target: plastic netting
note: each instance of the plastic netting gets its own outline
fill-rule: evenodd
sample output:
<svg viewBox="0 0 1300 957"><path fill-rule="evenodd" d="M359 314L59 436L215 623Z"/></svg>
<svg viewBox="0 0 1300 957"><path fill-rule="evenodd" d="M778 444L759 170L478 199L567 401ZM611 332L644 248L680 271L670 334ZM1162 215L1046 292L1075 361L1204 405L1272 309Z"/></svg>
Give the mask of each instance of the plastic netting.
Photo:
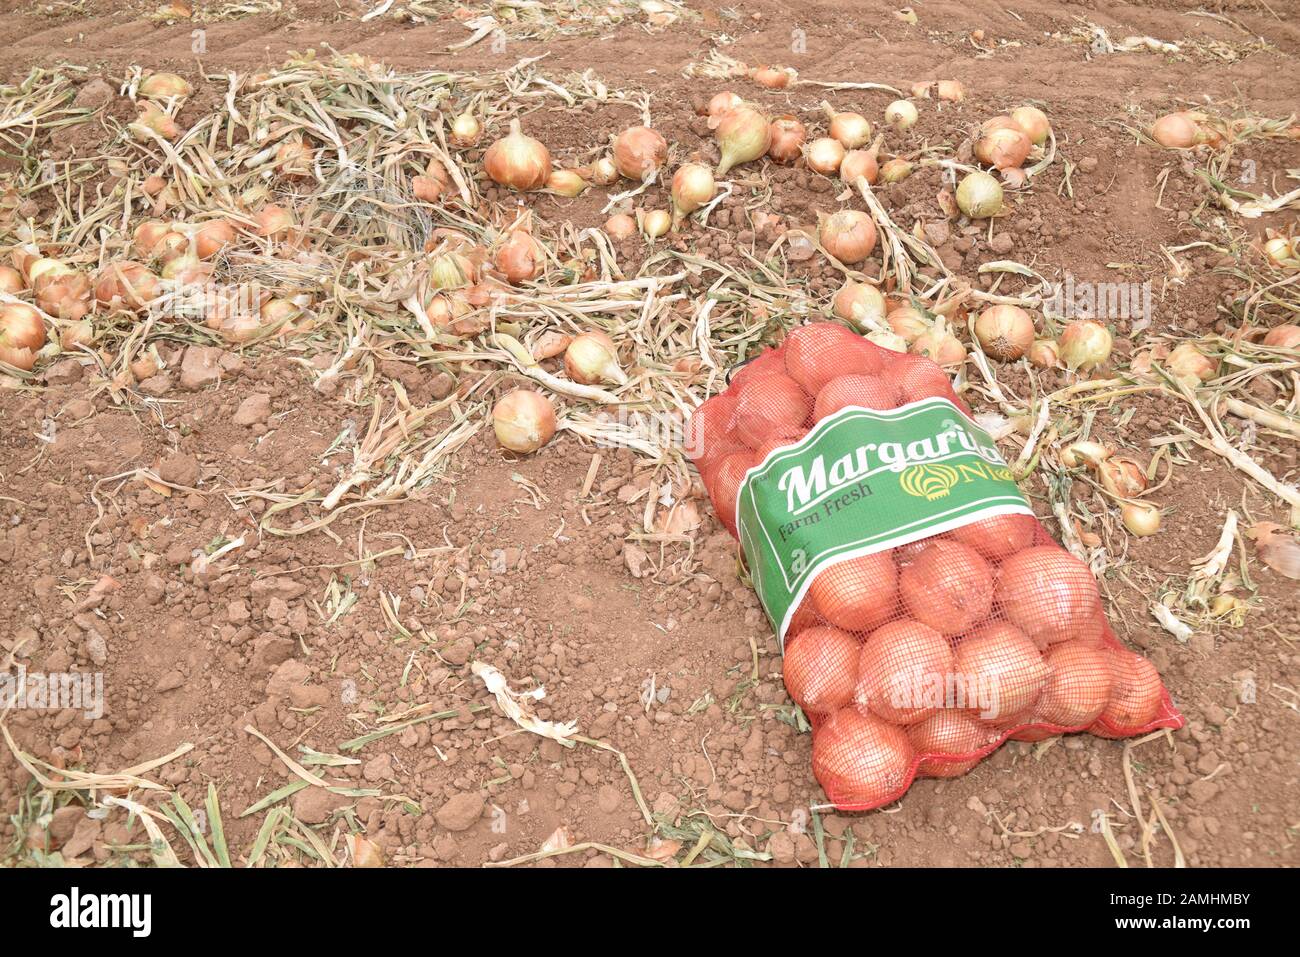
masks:
<svg viewBox="0 0 1300 957"><path fill-rule="evenodd" d="M1153 665L1119 643L1106 621L1096 580L1088 567L1061 547L1031 513L985 516L921 539L843 558L820 567L785 617L764 601L784 642L784 684L813 727L813 769L830 802L844 810L867 810L901 798L916 776L953 777L964 773L1007 739L1034 741L1060 733L1084 731L1113 739L1183 724ZM817 323L793 330L783 344L737 370L728 389L702 404L689 421L686 450L699 469L719 519L737 536L738 494L749 470L805 438L817 423L847 408L889 410L936 397L971 415L941 369L927 358L887 351L834 323ZM836 520L870 524L877 509ZM852 426L870 450L870 424ZM936 515L944 509L946 489L934 490Z"/></svg>

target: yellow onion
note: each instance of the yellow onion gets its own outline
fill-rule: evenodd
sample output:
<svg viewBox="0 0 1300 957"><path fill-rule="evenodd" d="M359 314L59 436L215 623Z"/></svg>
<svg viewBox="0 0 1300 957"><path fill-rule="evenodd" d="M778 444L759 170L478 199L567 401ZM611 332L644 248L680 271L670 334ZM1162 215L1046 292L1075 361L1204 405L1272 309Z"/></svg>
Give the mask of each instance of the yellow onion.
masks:
<svg viewBox="0 0 1300 957"><path fill-rule="evenodd" d="M161 72L152 74L141 81L137 89L140 95L153 98L162 98L186 96L192 94L193 88L185 79L174 73Z"/></svg>
<svg viewBox="0 0 1300 957"><path fill-rule="evenodd" d="M758 159L766 153L770 145L771 131L767 119L758 111L746 106L741 106L726 113L716 120L715 136L719 145L721 156L720 162L715 172L720 176L728 172L733 166Z"/></svg>
<svg viewBox="0 0 1300 957"><path fill-rule="evenodd" d="M0 266L0 293L13 295L23 290L25 285L22 274L16 269L8 266Z"/></svg>
<svg viewBox="0 0 1300 957"><path fill-rule="evenodd" d="M589 180L599 186L608 186L615 182L619 176L618 170L612 158L604 155L592 164L589 171Z"/></svg>
<svg viewBox="0 0 1300 957"><path fill-rule="evenodd" d="M574 170L564 169L558 169L551 172L547 179L546 184L547 189L553 193L569 198L576 197L586 190L589 184L583 177Z"/></svg>
<svg viewBox="0 0 1300 957"><path fill-rule="evenodd" d="M483 164L486 172L494 182L513 189L523 191L538 189L545 185L550 172L551 162L549 151L541 142L522 133L519 120L515 119L510 122L510 133L493 143L484 154Z"/></svg>
<svg viewBox="0 0 1300 957"><path fill-rule="evenodd" d="M711 97L707 107L707 115L711 117L720 117L725 114L744 105L743 99L733 92L723 91Z"/></svg>
<svg viewBox="0 0 1300 957"><path fill-rule="evenodd" d="M289 235L293 227L293 217L289 210L276 204L269 204L258 211L254 218L257 224L257 235L268 238L283 238Z"/></svg>
<svg viewBox="0 0 1300 957"><path fill-rule="evenodd" d="M627 214L615 214L604 223L603 229L613 240L626 240L636 233L637 227L635 220Z"/></svg>
<svg viewBox="0 0 1300 957"><path fill-rule="evenodd" d="M95 297L97 301L111 308L124 308L134 311L142 311L160 295L161 289L158 278L142 264L128 260L112 262L105 266L95 280Z"/></svg>
<svg viewBox="0 0 1300 957"><path fill-rule="evenodd" d="M885 319L892 332L904 340L909 346L921 336L929 332L931 328L930 323L920 311L910 306L900 306L889 311Z"/></svg>
<svg viewBox="0 0 1300 957"><path fill-rule="evenodd" d="M1051 129L1049 120L1043 111L1035 107L1029 106L1021 106L1011 112L1010 117L1027 136L1034 145L1041 145L1046 141Z"/></svg>
<svg viewBox="0 0 1300 957"><path fill-rule="evenodd" d="M164 262L170 261L176 257L190 252L192 244L189 236L175 230L169 230L156 243L153 250L154 257Z"/></svg>
<svg viewBox="0 0 1300 957"><path fill-rule="evenodd" d="M432 203L437 201L448 186L448 174L443 164L435 158L429 160L424 174L413 176L411 180L412 192L415 198L423 202Z"/></svg>
<svg viewBox="0 0 1300 957"><path fill-rule="evenodd" d="M802 154L802 148L806 138L806 129L803 123L791 115L785 115L773 120L770 126L770 142L767 154L776 162L791 163Z"/></svg>
<svg viewBox="0 0 1300 957"><path fill-rule="evenodd" d="M1061 463L1068 468L1077 468L1085 465L1095 468L1099 467L1111 454L1111 450L1099 442L1088 440L1081 440L1072 443L1064 448L1060 454Z"/></svg>
<svg viewBox="0 0 1300 957"><path fill-rule="evenodd" d="M275 154L275 166L283 176L293 178L307 177L311 171L313 152L301 137L294 136L287 139L280 145Z"/></svg>
<svg viewBox="0 0 1300 957"><path fill-rule="evenodd" d="M977 219L991 217L1001 211L1003 203L1003 189L994 176L982 171L977 171L968 174L963 178L956 191L956 202L961 212L971 219Z"/></svg>
<svg viewBox="0 0 1300 957"><path fill-rule="evenodd" d="M1034 327L1032 319L1026 311L1014 305L998 304L983 310L974 323L974 334L984 352L996 359L1005 361L1019 359L1034 343Z"/></svg>
<svg viewBox="0 0 1300 957"><path fill-rule="evenodd" d="M862 211L849 209L839 211L822 219L819 230L819 240L823 248L838 261L846 265L852 265L862 262L870 255L876 244L877 236L876 228L870 216Z"/></svg>
<svg viewBox="0 0 1300 957"><path fill-rule="evenodd" d="M832 299L832 311L835 316L851 323L862 330L875 329L885 319L886 305L884 297L876 286L866 283L859 283L852 280L847 280Z"/></svg>
<svg viewBox="0 0 1300 957"><path fill-rule="evenodd" d="M1262 245L1262 251L1271 265L1283 269L1300 269L1300 250L1295 241L1281 236L1273 236L1265 241Z"/></svg>
<svg viewBox="0 0 1300 957"><path fill-rule="evenodd" d="M478 118L472 112L464 112L453 119L451 126L449 138L454 145L461 147L471 147L478 143L482 133L482 126Z"/></svg>
<svg viewBox="0 0 1300 957"><path fill-rule="evenodd" d="M879 177L879 169L875 150L854 149L846 152L839 166L839 176L846 184L855 185L859 178L865 178L869 184L875 184Z"/></svg>
<svg viewBox="0 0 1300 957"><path fill-rule="evenodd" d="M1148 487L1149 483L1144 469L1138 461L1130 456L1114 455L1101 460L1097 465L1099 479L1106 490L1119 497L1130 498L1142 494Z"/></svg>
<svg viewBox="0 0 1300 957"><path fill-rule="evenodd" d="M1121 516L1124 526L1135 536L1144 537L1156 534L1159 529L1161 520L1161 513L1158 507L1146 502L1126 502L1121 507Z"/></svg>
<svg viewBox="0 0 1300 957"><path fill-rule="evenodd" d="M0 339L0 364L6 365L22 371L31 371L35 366L37 359L37 352L29 349L4 345L2 336Z"/></svg>
<svg viewBox="0 0 1300 957"><path fill-rule="evenodd" d="M213 265L202 262L196 255L186 253L171 259L162 267L161 274L162 279L185 285L189 285L206 281L211 278L213 271Z"/></svg>
<svg viewBox="0 0 1300 957"><path fill-rule="evenodd" d="M1034 342L1030 347L1027 353L1028 358L1033 366L1044 369L1053 368L1060 364L1060 356L1059 347L1054 339L1041 339Z"/></svg>
<svg viewBox="0 0 1300 957"><path fill-rule="evenodd" d="M716 190L715 180L711 169L701 164L687 163L678 168L672 179L671 188L671 197L674 213L674 222L679 222L712 199Z"/></svg>
<svg viewBox="0 0 1300 957"><path fill-rule="evenodd" d="M1188 148L1196 145L1201 139L1201 131L1198 123L1184 110L1162 116L1155 121L1151 129L1151 137L1164 148Z"/></svg>
<svg viewBox="0 0 1300 957"><path fill-rule="evenodd" d="M948 332L934 329L930 329L917 337L910 347L911 352L928 357L940 366L949 367L962 364L966 357L966 347L954 336Z"/></svg>
<svg viewBox="0 0 1300 957"><path fill-rule="evenodd" d="M672 217L667 210L656 209L645 212L641 216L640 228L647 238L654 239L661 237L667 233L672 227Z"/></svg>
<svg viewBox="0 0 1300 957"><path fill-rule="evenodd" d="M900 99L893 102L887 106L884 114L885 122L899 131L905 131L909 129L917 122L919 115L916 106L907 100Z"/></svg>
<svg viewBox="0 0 1300 957"><path fill-rule="evenodd" d="M132 243L136 253L142 257L152 256L159 241L171 228L169 224L158 220L146 220L137 225L132 235Z"/></svg>
<svg viewBox="0 0 1300 957"><path fill-rule="evenodd" d="M236 241L238 234L233 224L226 219L213 219L199 225L192 233L195 254L202 260L207 260L216 256L227 246Z"/></svg>
<svg viewBox="0 0 1300 957"><path fill-rule="evenodd" d="M1264 345L1281 349L1300 349L1300 326L1289 324L1272 327L1262 340Z"/></svg>
<svg viewBox="0 0 1300 957"><path fill-rule="evenodd" d="M913 164L901 158L896 157L887 161L881 166L880 177L883 182L890 184L900 182L908 177L913 172Z"/></svg>
<svg viewBox="0 0 1300 957"><path fill-rule="evenodd" d="M514 389L498 400L492 411L493 428L499 443L508 450L525 454L535 451L550 441L556 431L556 416L550 400L540 393L529 389Z"/></svg>
<svg viewBox="0 0 1300 957"><path fill-rule="evenodd" d="M935 84L935 80L927 80L925 81L918 81L913 83L910 89L911 94L914 98L925 99L930 98L930 92Z"/></svg>
<svg viewBox="0 0 1300 957"><path fill-rule="evenodd" d="M76 351L80 346L92 344L94 336L93 324L87 318L64 325L60 331L60 346L65 351Z"/></svg>
<svg viewBox="0 0 1300 957"><path fill-rule="evenodd" d="M427 317L433 326L440 329L451 327L460 320L472 313L474 308L462 294L458 293L434 294L424 306Z"/></svg>
<svg viewBox="0 0 1300 957"><path fill-rule="evenodd" d="M1028 156L1032 146L1030 139L1019 127L995 126L986 123L981 128L974 142L974 154L981 162L1002 169L1020 167Z"/></svg>
<svg viewBox="0 0 1300 957"><path fill-rule="evenodd" d="M1059 338L1060 354L1062 360L1071 371L1088 371L1106 362L1110 355L1114 338L1104 324L1096 320L1084 319L1076 319L1068 323Z"/></svg>
<svg viewBox="0 0 1300 957"><path fill-rule="evenodd" d="M564 359L565 370L573 381L583 384L625 384L628 378L618 363L617 349L612 339L604 332L593 330L574 337L565 352Z"/></svg>
<svg viewBox="0 0 1300 957"><path fill-rule="evenodd" d="M27 349L35 352L45 345L46 339L45 321L37 310L31 306L20 302L0 303L0 346L16 349Z"/></svg>
<svg viewBox="0 0 1300 957"><path fill-rule="evenodd" d="M36 303L44 312L55 317L72 321L81 320L92 308L92 285L88 275L60 264L60 270L47 272L33 283Z"/></svg>
<svg viewBox="0 0 1300 957"><path fill-rule="evenodd" d="M1192 342L1184 342L1171 351L1166 361L1166 365L1176 378L1194 384L1209 380L1214 377L1217 371L1217 363L1204 354Z"/></svg>
<svg viewBox="0 0 1300 957"><path fill-rule="evenodd" d="M181 129L169 115L152 102L147 101L140 104L140 112L135 121L129 124L128 127L137 140L147 142L152 139L150 133L169 141L175 140L181 134Z"/></svg>
<svg viewBox="0 0 1300 957"><path fill-rule="evenodd" d="M770 89L782 89L789 85L790 73L784 69L768 66L752 69L750 76L752 80L760 85Z"/></svg>
<svg viewBox="0 0 1300 957"><path fill-rule="evenodd" d="M837 112L827 103L823 102L822 107L830 119L829 128L829 136L838 141L847 150L857 149L869 142L871 135L871 126L868 120L857 112Z"/></svg>
<svg viewBox="0 0 1300 957"><path fill-rule="evenodd" d="M27 268L27 278L34 291L40 288L43 281L49 278L71 272L71 268L61 261L53 258L43 256L33 261L30 261Z"/></svg>
<svg viewBox="0 0 1300 957"><path fill-rule="evenodd" d="M520 229L512 230L505 242L498 247L494 260L497 270L503 274L510 283L516 285L536 278L543 271L545 262L544 253L540 246L527 231Z"/></svg>
<svg viewBox="0 0 1300 957"><path fill-rule="evenodd" d="M838 171L846 153L845 148L838 140L828 137L823 137L814 140L805 147L804 152L807 164L814 171L827 175L833 174Z"/></svg>
<svg viewBox="0 0 1300 957"><path fill-rule="evenodd" d="M939 99L952 102L960 102L964 99L965 93L964 87L960 81L950 80L941 80L937 82L936 90L936 94Z"/></svg>
<svg viewBox="0 0 1300 957"><path fill-rule="evenodd" d="M469 285L474 282L475 272L473 264L469 258L463 254L452 251L430 256L428 271L430 286L435 289L454 289Z"/></svg>
<svg viewBox="0 0 1300 957"><path fill-rule="evenodd" d="M624 130L615 138L612 149L613 160L621 176L640 182L649 179L665 161L667 154L667 142L657 131L647 126L636 126Z"/></svg>

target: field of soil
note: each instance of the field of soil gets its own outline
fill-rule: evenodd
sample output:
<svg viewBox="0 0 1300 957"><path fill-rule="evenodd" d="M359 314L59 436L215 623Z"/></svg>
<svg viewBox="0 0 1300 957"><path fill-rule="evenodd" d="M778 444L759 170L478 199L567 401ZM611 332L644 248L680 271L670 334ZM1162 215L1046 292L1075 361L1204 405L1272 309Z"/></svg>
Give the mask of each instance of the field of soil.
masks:
<svg viewBox="0 0 1300 957"><path fill-rule="evenodd" d="M231 79L343 54L405 74L496 76L475 93L481 111L527 104L525 126L565 168L592 162L645 109L677 162L719 159L702 105L722 89L824 130L823 100L879 123L889 102L921 80L960 80L962 102L917 97L920 120L907 132L886 129L885 152L916 160L912 176L874 189L893 221L935 248L945 271L984 291L1027 295L1037 283L988 263L1018 262L1049 280L1151 283L1151 322L1113 318L1114 355L1090 377L1117 381L1107 402L1060 401L1021 487L1048 529L1087 552L1117 636L1156 665L1187 726L1131 744L1080 734L1006 744L961 778L918 780L901 801L871 813L836 813L811 773L811 735L783 688L781 651L731 538L680 454L615 445L598 408L566 395L556 438L531 456L505 452L487 420L493 399L527 380L485 336L423 345L395 294L368 312L361 251L303 279L319 323L302 333L241 345L194 321L149 326L147 375L118 357L147 343L118 319L87 349L43 355L31 373L0 375L0 673L102 672L104 713L12 707L0 720L0 863L207 864L220 843L236 865L805 866L1285 866L1300 863L1300 587L1283 562L1265 560L1260 522L1284 536L1297 520L1300 352L1253 352L1264 329L1297 321L1300 293L1260 252L1264 239L1296 229L1296 203L1253 217L1234 213L1219 197L1281 197L1300 186L1300 19L1275 0L858 4L546 3L497 8L499 30L465 46L491 6L346 0L196 1L188 18L148 0L1 3L0 195L13 186L18 204L0 205L0 256L31 237L88 270L124 252L137 221L190 209L202 191L185 186L173 209L140 193L143 176L178 170L161 145L130 143L132 71L175 71L195 87L175 117L184 128L239 107ZM726 386L713 358L736 362L780 342L804 304L734 296L764 264L823 318L844 271L789 239L824 212L865 206L837 180L763 159L731 171L732 192L710 213L650 245L640 234L606 243L593 261L613 283L682 270L656 303L617 312L631 398L675 392L689 406ZM1056 156L1023 190L1007 190L1009 217L973 224L944 210L945 169L922 159L955 154L980 122L1029 102L1050 116ZM528 207L546 241L565 242L618 211L668 206L663 183L609 208L628 180L575 197L509 192L482 178L481 149L506 127L490 120L482 145L457 154L486 218ZM1157 535L1133 537L1087 470L1059 466L1061 447L1084 434L1157 465L1151 495L1164 512ZM996 417L1089 377L993 362L994 385L969 360L957 380L974 411ZM1218 364L1197 395L1219 388L1237 408L1214 412L1223 443L1210 442L1200 405L1140 375L1188 340ZM1229 147L1166 151L1141 134L1157 116L1185 108L1244 123ZM66 103L90 112L65 126L22 115L20 86L59 72L71 83ZM470 669L475 662L497 668L537 721L577 724L566 741L525 731ZM716 52L742 64L793 67L799 79L782 90L716 74ZM328 253L373 240L382 203L335 218ZM1233 515L1239 526L1207 596L1193 574ZM382 152L366 115L339 120L349 150ZM203 132L212 155L244 147L234 122ZM503 72L531 57L526 73L565 88L571 101L531 79L510 92ZM441 222L436 212L401 221L424 241ZM310 180L270 184L284 202L311 194ZM420 481L383 492L400 468L420 468ZM397 448L360 462L380 430ZM1179 634L1151 612L1158 601L1187 627ZM1014 461L1027 439L1010 428L1002 450ZM585 317L556 306L547 312L559 329ZM511 316L522 340L545 321ZM321 500L350 476L356 480L328 509Z"/></svg>

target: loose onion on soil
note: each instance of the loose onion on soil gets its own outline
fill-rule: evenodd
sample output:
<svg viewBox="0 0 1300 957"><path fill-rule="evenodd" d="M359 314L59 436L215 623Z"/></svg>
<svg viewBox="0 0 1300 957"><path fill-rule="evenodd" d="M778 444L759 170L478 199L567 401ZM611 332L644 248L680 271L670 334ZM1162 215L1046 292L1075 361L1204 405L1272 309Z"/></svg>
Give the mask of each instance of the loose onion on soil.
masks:
<svg viewBox="0 0 1300 957"><path fill-rule="evenodd" d="M514 389L498 400L492 411L493 426L498 442L508 450L527 454L535 451L551 440L556 428L556 419L554 409L549 399L537 391L526 389Z"/></svg>

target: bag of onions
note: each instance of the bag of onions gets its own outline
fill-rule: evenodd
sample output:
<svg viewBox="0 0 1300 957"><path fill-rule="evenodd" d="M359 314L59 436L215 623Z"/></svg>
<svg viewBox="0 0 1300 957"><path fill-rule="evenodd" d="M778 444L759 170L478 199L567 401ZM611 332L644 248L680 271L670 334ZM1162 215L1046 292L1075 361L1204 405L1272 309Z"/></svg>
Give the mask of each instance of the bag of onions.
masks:
<svg viewBox="0 0 1300 957"><path fill-rule="evenodd" d="M702 404L689 421L686 450L699 469L721 522L740 540L756 590L782 644L784 684L813 726L813 770L832 804L843 810L868 810L901 798L916 776L953 777L964 773L1009 738L1031 741L1078 730L1115 739L1184 724L1152 664L1117 641L1106 620L1096 580L1088 567L1057 544L1035 517L989 435L977 425L940 368L927 358L884 350L836 323L816 323L792 330L783 344L738 369L727 390Z"/></svg>

